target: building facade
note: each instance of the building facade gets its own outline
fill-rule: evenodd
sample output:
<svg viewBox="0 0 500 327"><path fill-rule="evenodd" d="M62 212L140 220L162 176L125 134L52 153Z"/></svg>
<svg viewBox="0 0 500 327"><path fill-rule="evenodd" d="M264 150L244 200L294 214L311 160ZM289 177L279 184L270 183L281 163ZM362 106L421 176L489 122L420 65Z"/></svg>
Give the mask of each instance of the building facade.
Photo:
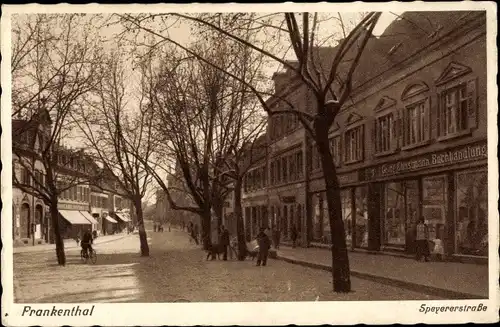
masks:
<svg viewBox="0 0 500 327"><path fill-rule="evenodd" d="M409 12L402 15L403 19L394 21L380 37L370 39L355 76L351 101L339 113L330 132L330 143L341 188L342 210L348 245L353 248L364 248L372 250L413 252L414 229L418 218L423 216L430 228L430 239L442 239L447 257L457 259L487 257L487 170L486 27L485 12ZM299 243L304 246L331 241L323 177L316 147L296 121L290 115L282 117L273 117L269 124L268 137L270 141L267 165L270 183L263 193L267 193L269 217L276 218L284 239L288 237L290 226L295 223L301 237ZM304 110L310 110L310 97L303 86L292 80L286 82L286 72L276 78L276 92ZM422 28L416 31L415 24Z"/></svg>

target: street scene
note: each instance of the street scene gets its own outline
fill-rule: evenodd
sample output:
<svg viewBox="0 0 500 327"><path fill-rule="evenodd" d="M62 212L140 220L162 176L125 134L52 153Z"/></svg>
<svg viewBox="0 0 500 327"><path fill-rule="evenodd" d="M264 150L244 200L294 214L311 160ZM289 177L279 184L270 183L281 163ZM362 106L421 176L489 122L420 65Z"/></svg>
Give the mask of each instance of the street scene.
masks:
<svg viewBox="0 0 500 327"><path fill-rule="evenodd" d="M488 178L488 110L487 88L486 11L430 11L326 13L208 13L16 14L12 16L11 72L12 76L12 204L3 203L13 215L2 220L2 230L7 230L13 243L14 302L19 303L106 303L453 300L489 299L490 235L487 224L498 215L488 211L488 198L496 182ZM2 188L10 188L2 178Z"/></svg>

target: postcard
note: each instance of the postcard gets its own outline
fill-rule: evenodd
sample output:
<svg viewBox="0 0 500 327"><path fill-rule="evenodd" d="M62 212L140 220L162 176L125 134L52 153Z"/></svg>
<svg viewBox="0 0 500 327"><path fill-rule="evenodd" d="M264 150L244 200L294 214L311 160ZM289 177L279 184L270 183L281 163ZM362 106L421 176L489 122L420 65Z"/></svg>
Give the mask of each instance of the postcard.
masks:
<svg viewBox="0 0 500 327"><path fill-rule="evenodd" d="M8 326L55 325L89 326L168 325L286 325L499 322L499 217L498 212L496 3L466 1L454 3L438 2L230 4L114 5L27 4L2 6L1 126L2 270L2 323Z"/></svg>

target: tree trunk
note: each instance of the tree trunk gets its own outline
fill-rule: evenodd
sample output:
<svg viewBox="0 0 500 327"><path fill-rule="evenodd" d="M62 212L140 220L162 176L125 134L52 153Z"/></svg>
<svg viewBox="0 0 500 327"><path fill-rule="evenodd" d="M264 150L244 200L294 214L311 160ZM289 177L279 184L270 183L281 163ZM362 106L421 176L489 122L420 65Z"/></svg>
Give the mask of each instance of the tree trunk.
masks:
<svg viewBox="0 0 500 327"><path fill-rule="evenodd" d="M332 269L332 275L334 288L334 292L346 293L351 291L350 272L347 248L346 244L344 224L342 218L341 202L339 184L333 158L330 151L328 135L329 126L326 124L317 124L315 129L316 135L316 142L321 159L323 169L323 173L326 187L326 194L328 209L331 235Z"/></svg>
<svg viewBox="0 0 500 327"><path fill-rule="evenodd" d="M204 250L208 250L211 246L212 245L211 238L211 214L210 209L206 209L201 216L201 232L203 248Z"/></svg>
<svg viewBox="0 0 500 327"><path fill-rule="evenodd" d="M137 200L136 200L134 204L136 212L137 221L139 230L140 246L141 252L141 256L149 256L149 248L147 240L147 236L144 224L142 205L142 203L141 199Z"/></svg>
<svg viewBox="0 0 500 327"><path fill-rule="evenodd" d="M58 264L64 266L66 263L66 259L64 247L64 243L60 232L59 223L58 200L56 198L51 201L50 205L51 219L54 236L54 239L56 247L56 253Z"/></svg>
<svg viewBox="0 0 500 327"><path fill-rule="evenodd" d="M236 180L234 188L234 212L236 219L237 238L238 244L238 261L244 261L247 254L246 242L244 232L244 226L242 214L242 205L241 201L242 185L240 180Z"/></svg>

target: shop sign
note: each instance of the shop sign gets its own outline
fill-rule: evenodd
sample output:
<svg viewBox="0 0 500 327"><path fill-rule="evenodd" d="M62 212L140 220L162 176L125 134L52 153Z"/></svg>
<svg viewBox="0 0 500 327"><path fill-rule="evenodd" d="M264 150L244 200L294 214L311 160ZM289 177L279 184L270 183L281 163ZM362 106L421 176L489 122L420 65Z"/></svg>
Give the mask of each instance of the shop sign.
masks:
<svg viewBox="0 0 500 327"><path fill-rule="evenodd" d="M435 152L431 153L411 159L398 161L364 169L364 173L361 179L368 180L407 173L424 169L431 168L476 160L485 159L487 158L487 145L485 141L479 143L458 147L454 149Z"/></svg>
<svg viewBox="0 0 500 327"><path fill-rule="evenodd" d="M356 171L354 172L343 174L339 174L338 177L339 184L347 184L356 183L358 180L358 172Z"/></svg>

